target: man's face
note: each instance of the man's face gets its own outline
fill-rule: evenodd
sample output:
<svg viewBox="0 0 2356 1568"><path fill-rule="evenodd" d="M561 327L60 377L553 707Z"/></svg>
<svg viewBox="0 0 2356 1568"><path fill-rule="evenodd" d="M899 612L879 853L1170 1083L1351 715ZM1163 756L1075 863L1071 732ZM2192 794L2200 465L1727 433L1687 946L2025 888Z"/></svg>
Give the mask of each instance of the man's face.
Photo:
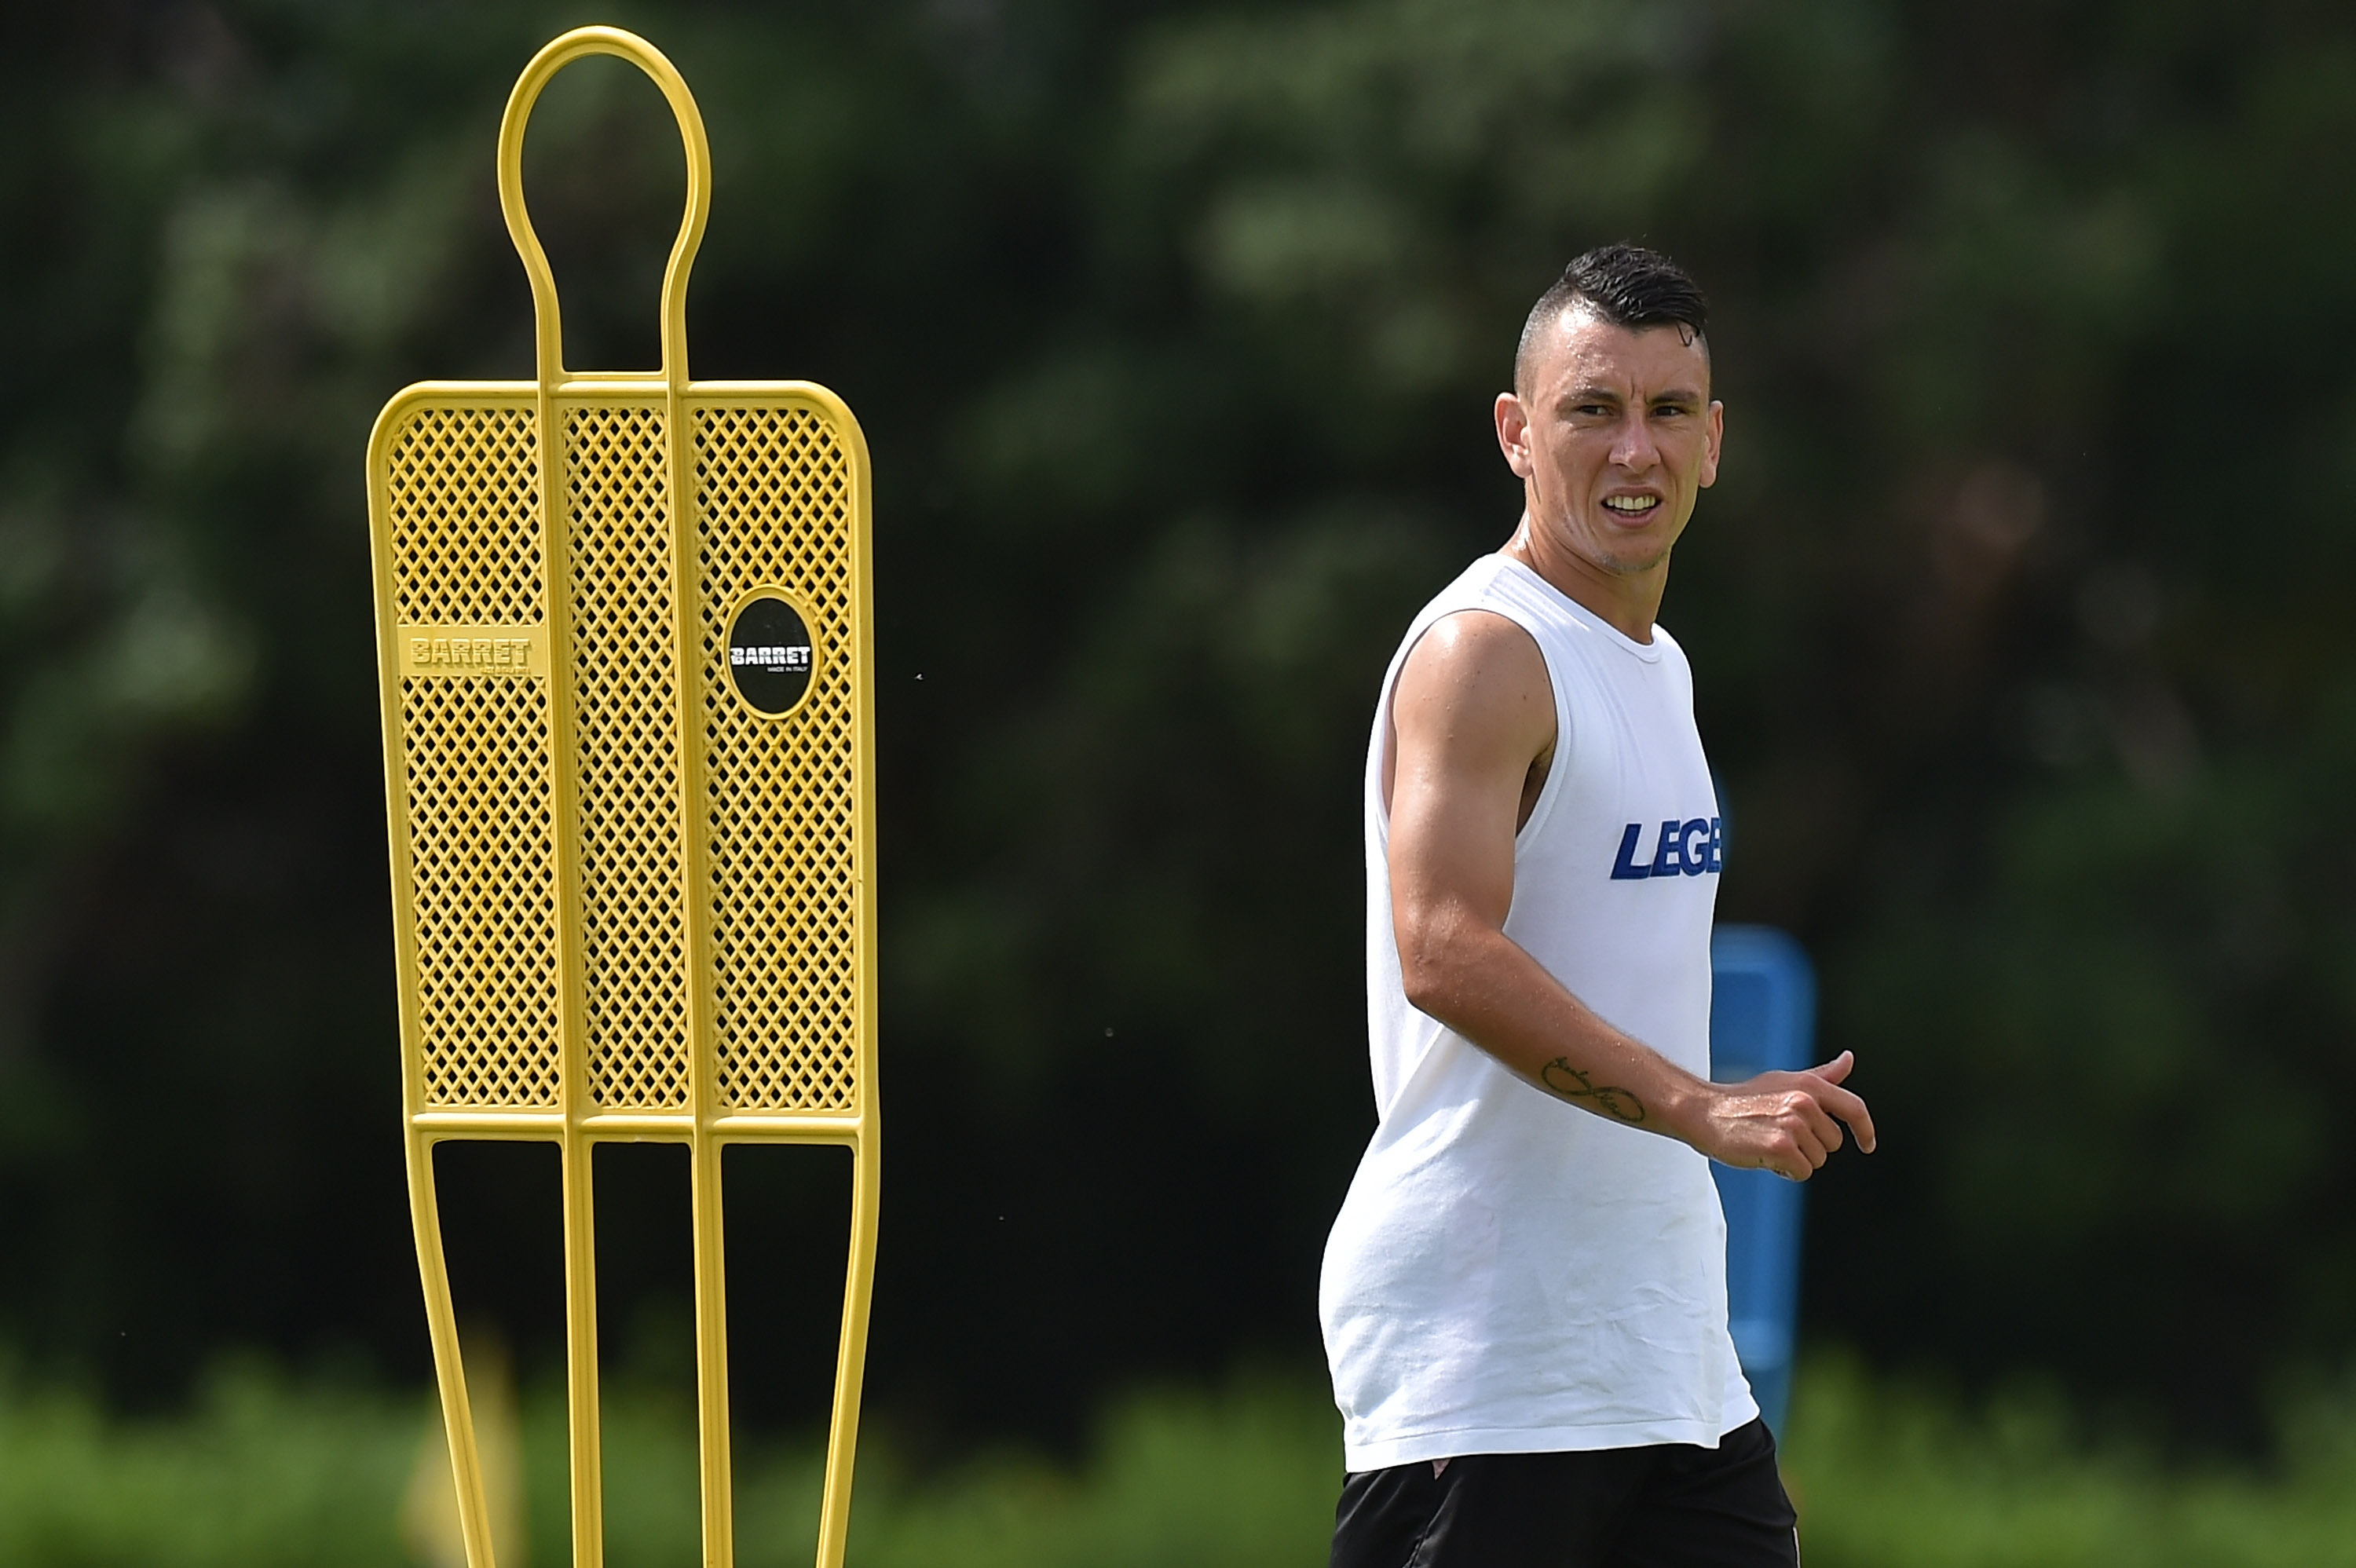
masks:
<svg viewBox="0 0 2356 1568"><path fill-rule="evenodd" d="M1526 482L1532 528L1547 536L1542 548L1565 549L1594 570L1614 576L1644 572L1663 562L1691 516L1699 490L1715 482L1720 446L1723 408L1708 399L1709 367L1706 349L1673 326L1630 328L1612 325L1575 304L1532 346L1525 385L1497 400L1498 435L1510 467Z"/></svg>

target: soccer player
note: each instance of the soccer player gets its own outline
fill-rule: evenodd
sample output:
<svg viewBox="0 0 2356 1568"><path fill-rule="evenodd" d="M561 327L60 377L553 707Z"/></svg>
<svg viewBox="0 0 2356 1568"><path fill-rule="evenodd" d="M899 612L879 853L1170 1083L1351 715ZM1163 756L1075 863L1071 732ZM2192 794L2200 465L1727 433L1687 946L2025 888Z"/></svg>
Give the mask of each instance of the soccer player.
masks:
<svg viewBox="0 0 2356 1568"><path fill-rule="evenodd" d="M1337 1511L1333 1568L1795 1564L1794 1517L1728 1331L1724 1225L1708 1160L1805 1179L1843 1144L1845 1122L1866 1151L1875 1141L1866 1104L1843 1085L1852 1058L1724 1086L1708 1080L1709 938L1725 837L1681 649L1655 622L1674 548L1720 461L1724 409L1711 398L1705 296L1681 269L1655 251L1617 244L1580 256L1530 313L1494 425L1507 464L1524 484L1525 512L1505 548L1476 561L1414 618L1385 677L1372 730L1365 791L1370 1050L1379 1124L1333 1228L1319 1301L1350 1471Z"/></svg>

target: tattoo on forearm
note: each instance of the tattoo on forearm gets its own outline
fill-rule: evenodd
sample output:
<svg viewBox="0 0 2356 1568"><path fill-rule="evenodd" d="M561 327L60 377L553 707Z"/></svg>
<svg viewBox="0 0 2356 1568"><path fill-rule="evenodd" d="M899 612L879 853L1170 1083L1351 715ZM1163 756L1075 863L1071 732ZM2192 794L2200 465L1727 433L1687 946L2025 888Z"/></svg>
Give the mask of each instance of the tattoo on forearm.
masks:
<svg viewBox="0 0 2356 1568"><path fill-rule="evenodd" d="M1631 1090L1618 1086L1595 1086L1589 1072L1571 1067L1567 1058L1558 1058L1546 1064L1539 1074L1544 1085L1560 1097L1589 1105L1603 1114L1628 1125L1643 1124L1647 1115L1640 1098Z"/></svg>

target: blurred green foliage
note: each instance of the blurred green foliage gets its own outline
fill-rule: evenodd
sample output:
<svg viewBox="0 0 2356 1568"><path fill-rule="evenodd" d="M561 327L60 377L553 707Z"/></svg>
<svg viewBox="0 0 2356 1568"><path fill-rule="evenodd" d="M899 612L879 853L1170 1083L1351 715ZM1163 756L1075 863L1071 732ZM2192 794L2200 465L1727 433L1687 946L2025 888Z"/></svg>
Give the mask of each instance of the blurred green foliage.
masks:
<svg viewBox="0 0 2356 1568"><path fill-rule="evenodd" d="M1977 1407L1871 1378L1836 1359L1804 1366L1785 1457L1809 1563L1840 1568L2332 1568L2356 1563L2356 1401L2346 1385L2314 1393L2294 1414L2280 1469L2164 1468L2138 1446L2077 1429L2052 1393L2014 1393ZM415 1454L436 1415L421 1403L334 1387L294 1385L250 1371L215 1379L192 1411L167 1423L120 1423L77 1398L0 1386L0 1557L18 1568L194 1568L403 1563L395 1520ZM859 1474L849 1561L858 1568L1268 1568L1320 1559L1339 1482L1339 1423L1317 1384L1280 1379L1232 1381L1220 1392L1138 1394L1116 1403L1076 1461L1059 1464L1014 1449L939 1468L901 1463L889 1430L869 1435ZM693 1423L685 1407L626 1387L606 1399L606 1559L619 1568L692 1560L697 1538ZM801 1445L762 1443L739 1452L736 1469L737 1560L754 1568L806 1562L815 1534L819 1456ZM547 1565L568 1560L562 1398L527 1401L528 1562Z"/></svg>
<svg viewBox="0 0 2356 1568"><path fill-rule="evenodd" d="M1806 1311L1816 1331L1973 1379L2042 1366L2095 1402L2168 1413L2196 1443L2257 1440L2268 1382L2350 1349L2356 1210L2336 1108L2356 1093L2356 933L2340 805L2356 753L2356 646L2346 635L2356 347L2356 15L2305 0L2221 8L2173 0L1337 0L1261 5L1030 0L611 7L247 0L45 8L0 70L0 295L10 302L0 441L0 1325L134 1401L172 1395L223 1340L361 1352L407 1378L423 1356L401 1189L359 453L374 409L409 379L529 374L529 301L496 214L490 148L508 84L540 41L590 18L638 27L681 65L709 119L718 184L690 311L698 372L824 379L861 411L877 468L888 1182L873 1397L915 1431L1071 1434L1105 1390L1265 1353L1308 1361L1317 1250L1368 1123L1360 1025L1356 781L1374 679L1412 608L1514 520L1486 418L1526 304L1576 250L1635 236L1678 254L1710 289L1730 457L1681 553L1665 618L1690 649L1735 831L1723 912L1795 929L1821 959L1827 1051L1857 1048L1886 1151L1835 1163L1815 1189ZM658 98L620 69L580 68L552 89L527 172L579 365L646 363L679 169ZM553 1208L485 1187L478 1295L531 1360L556 1319L506 1273ZM832 1308L784 1259L739 1249L740 1344L824 1342ZM786 1221L840 1223L820 1197L779 1200ZM600 1205L650 1232L668 1208Z"/></svg>
<svg viewBox="0 0 2356 1568"><path fill-rule="evenodd" d="M1783 1467L1800 1512L1807 1562L1839 1568L2051 1568L2137 1564L2180 1568L2356 1563L2356 1426L2348 1382L2308 1387L2277 1424L2278 1463L2269 1471L2165 1465L2147 1435L2088 1433L2052 1387L2016 1386L1975 1410L1903 1384L1873 1381L1850 1362L1836 1360L1803 1369Z"/></svg>
<svg viewBox="0 0 2356 1568"><path fill-rule="evenodd" d="M396 1527L399 1506L423 1427L419 1402L347 1387L294 1385L251 1363L213 1375L189 1411L171 1422L122 1425L88 1397L23 1382L12 1365L0 1384L0 1559L25 1568L285 1568L319 1563L396 1565L404 1560Z"/></svg>

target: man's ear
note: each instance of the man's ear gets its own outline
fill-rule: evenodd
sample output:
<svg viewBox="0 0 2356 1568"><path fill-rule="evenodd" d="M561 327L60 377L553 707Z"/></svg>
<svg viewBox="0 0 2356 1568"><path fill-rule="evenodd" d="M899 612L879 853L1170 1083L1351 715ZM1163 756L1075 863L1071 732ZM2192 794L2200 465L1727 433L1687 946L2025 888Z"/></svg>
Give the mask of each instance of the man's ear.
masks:
<svg viewBox="0 0 2356 1568"><path fill-rule="evenodd" d="M1723 403L1713 399L1708 405L1706 428L1705 451L1697 482L1701 487L1708 487L1715 484L1722 451L1723 425Z"/></svg>
<svg viewBox="0 0 2356 1568"><path fill-rule="evenodd" d="M1533 471L1529 424L1526 408L1518 395L1512 391L1497 395L1493 410L1498 442L1509 467L1517 477L1528 480Z"/></svg>

